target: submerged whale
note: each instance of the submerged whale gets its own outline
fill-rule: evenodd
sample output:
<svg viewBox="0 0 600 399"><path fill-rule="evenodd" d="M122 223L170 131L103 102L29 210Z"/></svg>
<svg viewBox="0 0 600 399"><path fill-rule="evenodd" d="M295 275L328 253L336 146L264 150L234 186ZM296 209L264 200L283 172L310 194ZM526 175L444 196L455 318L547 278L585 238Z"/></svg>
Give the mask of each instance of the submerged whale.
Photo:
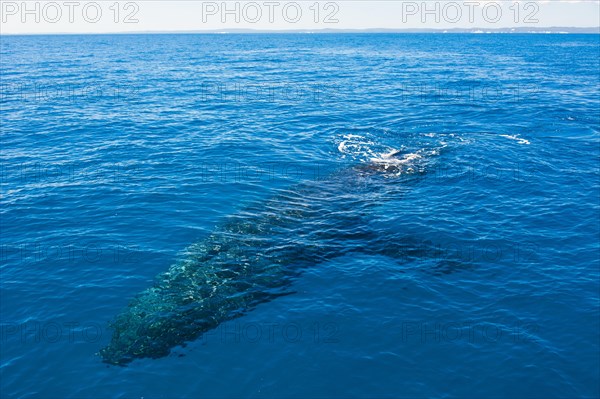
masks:
<svg viewBox="0 0 600 399"><path fill-rule="evenodd" d="M98 353L105 363L123 366L138 358L160 358L168 355L173 348L199 338L204 333L231 319L241 316L260 304L290 293L292 283L306 267L355 251L376 252L388 247L385 237L380 237L369 228L369 209L375 202L374 197L399 193L406 188L408 182L426 171L423 153L402 154L394 150L356 166L334 173L327 179L311 181L280 193L266 202L247 207L238 214L231 217L204 240L190 246L179 261L157 277L153 286L138 294L110 325L114 331L110 343Z"/></svg>

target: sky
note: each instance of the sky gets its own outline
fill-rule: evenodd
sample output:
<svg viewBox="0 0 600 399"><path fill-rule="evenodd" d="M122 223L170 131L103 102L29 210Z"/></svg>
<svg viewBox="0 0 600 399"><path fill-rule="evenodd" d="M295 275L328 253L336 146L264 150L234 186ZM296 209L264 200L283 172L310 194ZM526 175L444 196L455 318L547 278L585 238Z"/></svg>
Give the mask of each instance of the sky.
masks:
<svg viewBox="0 0 600 399"><path fill-rule="evenodd" d="M407 1L401 0L377 1L360 0L324 1L311 0L307 1L208 1L150 0L138 1L98 0L14 1L0 0L0 34L95 33L209 31L229 31L239 29L268 30L295 30L316 31L324 29L442 29L493 29L497 28L600 27L600 0L537 0L531 1L495 0L424 0Z"/></svg>

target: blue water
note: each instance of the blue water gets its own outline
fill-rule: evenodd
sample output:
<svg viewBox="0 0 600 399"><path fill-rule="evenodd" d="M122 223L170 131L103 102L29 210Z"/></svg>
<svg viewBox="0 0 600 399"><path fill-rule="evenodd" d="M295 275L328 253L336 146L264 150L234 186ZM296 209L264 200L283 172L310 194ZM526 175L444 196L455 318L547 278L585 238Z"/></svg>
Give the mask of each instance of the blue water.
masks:
<svg viewBox="0 0 600 399"><path fill-rule="evenodd" d="M600 396L599 236L600 232L600 35L481 35L296 34L290 35L178 35L6 36L1 37L1 365L1 397L79 398L232 397L596 397ZM292 283L293 293L261 305L163 357L137 359L125 367L106 365L96 354L112 340L109 322L196 242L201 242L230 216L270 201L283 191L300 194L306 184L322 192L323 221L339 212L345 215L336 226L314 223L315 232L348 251L305 269ZM370 238L347 240L354 217L362 219L381 242L403 243L406 253L367 251L374 246ZM361 207L346 209L341 205L360 194Z"/></svg>

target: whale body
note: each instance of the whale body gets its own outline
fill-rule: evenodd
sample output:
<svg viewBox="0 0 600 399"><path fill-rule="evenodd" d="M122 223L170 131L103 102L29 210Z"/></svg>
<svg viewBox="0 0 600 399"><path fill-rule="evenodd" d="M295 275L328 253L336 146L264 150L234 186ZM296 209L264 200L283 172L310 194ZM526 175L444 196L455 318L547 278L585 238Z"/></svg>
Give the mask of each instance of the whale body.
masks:
<svg viewBox="0 0 600 399"><path fill-rule="evenodd" d="M98 352L104 362L123 366L138 358L160 358L168 355L173 348L196 339L219 324L243 315L260 304L291 293L291 285L305 268L356 250L372 251L385 242L385 237L379 237L369 229L368 216L373 197L377 195L391 195L390 186L402 191L411 177L425 172L413 162L418 157L402 156L397 152L392 152L372 161L333 174L328 180L315 180L282 192L265 202L248 207L231 217L204 240L190 246L181 259L157 277L153 286L138 294L110 325L114 331L109 345ZM410 177L391 182L389 176ZM386 190L377 190L385 186Z"/></svg>

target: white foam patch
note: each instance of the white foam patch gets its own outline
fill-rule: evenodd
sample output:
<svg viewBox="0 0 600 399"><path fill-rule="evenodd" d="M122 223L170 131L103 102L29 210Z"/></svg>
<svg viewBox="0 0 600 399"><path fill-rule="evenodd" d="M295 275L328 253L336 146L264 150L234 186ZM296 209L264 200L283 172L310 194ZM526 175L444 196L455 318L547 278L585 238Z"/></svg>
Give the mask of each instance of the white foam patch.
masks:
<svg viewBox="0 0 600 399"><path fill-rule="evenodd" d="M530 141L527 140L518 136L519 135L500 135L500 137L503 137L512 140L517 141L519 144L528 145L530 144Z"/></svg>
<svg viewBox="0 0 600 399"><path fill-rule="evenodd" d="M377 156L380 150L391 151L392 149L388 147L383 147L377 148L378 146L371 140L363 136L353 134L349 134L342 137L343 140L338 144L338 151L344 155L344 157L349 156L354 159L365 161L372 157Z"/></svg>

